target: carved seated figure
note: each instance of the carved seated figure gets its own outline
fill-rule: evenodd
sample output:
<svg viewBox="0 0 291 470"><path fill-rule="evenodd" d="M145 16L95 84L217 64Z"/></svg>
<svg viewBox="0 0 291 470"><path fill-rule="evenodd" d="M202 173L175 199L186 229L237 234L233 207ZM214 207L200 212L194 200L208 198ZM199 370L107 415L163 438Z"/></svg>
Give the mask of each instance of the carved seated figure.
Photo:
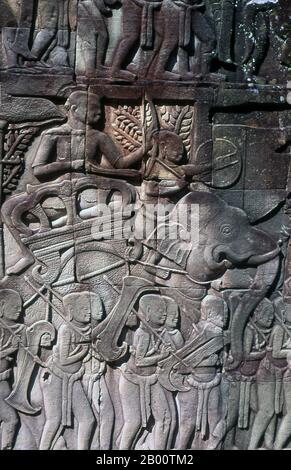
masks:
<svg viewBox="0 0 291 470"><path fill-rule="evenodd" d="M67 122L60 126L43 132L32 165L33 172L42 184L37 189L43 192L47 189L47 196L56 196L50 211L51 213L63 210L63 205L58 198L57 187L52 191L56 194L51 194L52 184L60 185L60 191L65 180L71 181L86 176L86 170L106 176L122 176L122 172L125 171L125 176L135 176L140 173L135 170L125 170L141 160L145 152L143 147L124 157L118 149L113 141L108 135L94 127L100 120L102 111L99 96L81 91L75 91L69 97L65 106L67 110ZM27 197L25 193L10 198L3 206L1 210L4 222L21 249L22 257L16 264L7 270L7 274L15 274L25 269L34 262L34 258L30 251L25 247L21 239L18 228L11 221L11 214L14 208L21 205ZM61 222L57 219L55 226ZM110 185L110 179L107 184Z"/></svg>

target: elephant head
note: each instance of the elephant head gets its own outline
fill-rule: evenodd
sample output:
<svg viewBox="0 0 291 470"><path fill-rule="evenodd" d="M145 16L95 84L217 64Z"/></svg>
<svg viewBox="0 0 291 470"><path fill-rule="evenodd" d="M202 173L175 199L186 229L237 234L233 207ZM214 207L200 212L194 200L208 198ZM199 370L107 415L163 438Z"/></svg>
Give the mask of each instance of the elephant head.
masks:
<svg viewBox="0 0 291 470"><path fill-rule="evenodd" d="M231 349L233 360L231 367L236 367L242 357L242 343L243 331L249 316L271 287L277 275L280 261L280 250L276 242L267 233L250 225L247 215L243 210L229 205L213 193L193 191L180 200L170 217L178 217L174 212L186 211L190 214L191 230L199 229L199 237L196 244L191 245L184 268L192 279L202 283L218 279L229 269L236 267L258 267L252 285L242 298L233 315L231 330ZM197 227L197 211L191 211L195 204L199 209L199 221Z"/></svg>
<svg viewBox="0 0 291 470"><path fill-rule="evenodd" d="M180 214L186 210L190 215L190 224L191 230L199 230L199 237L191 237L198 241L192 245L187 261L186 269L191 278L204 282L211 281L220 277L229 269L242 266L247 267L255 267L274 259L279 253L278 245L270 236L260 229L251 226L247 216L243 210L229 205L213 193L201 192L191 192L179 201L175 209ZM197 210L191 210L196 206L199 210L199 217L197 220Z"/></svg>

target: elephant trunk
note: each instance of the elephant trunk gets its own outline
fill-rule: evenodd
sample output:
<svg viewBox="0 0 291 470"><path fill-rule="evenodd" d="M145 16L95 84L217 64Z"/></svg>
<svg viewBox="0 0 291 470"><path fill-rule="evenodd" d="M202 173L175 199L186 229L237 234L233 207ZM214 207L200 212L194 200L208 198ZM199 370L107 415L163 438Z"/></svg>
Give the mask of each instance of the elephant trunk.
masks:
<svg viewBox="0 0 291 470"><path fill-rule="evenodd" d="M227 369L232 370L238 367L243 359L243 333L249 317L253 311L265 296L272 285L277 275L279 269L280 259L278 256L261 265L257 268L257 272L251 287L249 291L244 294L233 314L231 325L231 353L233 360L232 362L227 364Z"/></svg>

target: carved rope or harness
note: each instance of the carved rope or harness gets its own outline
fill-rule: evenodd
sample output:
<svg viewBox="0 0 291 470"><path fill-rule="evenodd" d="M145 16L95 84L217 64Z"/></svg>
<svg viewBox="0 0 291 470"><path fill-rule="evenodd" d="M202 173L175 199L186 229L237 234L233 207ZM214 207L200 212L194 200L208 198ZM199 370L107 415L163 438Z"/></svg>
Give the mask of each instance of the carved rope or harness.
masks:
<svg viewBox="0 0 291 470"><path fill-rule="evenodd" d="M204 6L204 2L198 5L190 5L182 0L173 0L174 5L179 8L179 47L186 47L190 44L191 36L191 29L192 15L193 11L198 9Z"/></svg>
<svg viewBox="0 0 291 470"><path fill-rule="evenodd" d="M136 5L142 8L142 14L141 37L141 47L146 48L153 48L154 36L153 20L154 16L154 10L156 10L162 5L162 1L153 2L149 2L142 0L132 0Z"/></svg>

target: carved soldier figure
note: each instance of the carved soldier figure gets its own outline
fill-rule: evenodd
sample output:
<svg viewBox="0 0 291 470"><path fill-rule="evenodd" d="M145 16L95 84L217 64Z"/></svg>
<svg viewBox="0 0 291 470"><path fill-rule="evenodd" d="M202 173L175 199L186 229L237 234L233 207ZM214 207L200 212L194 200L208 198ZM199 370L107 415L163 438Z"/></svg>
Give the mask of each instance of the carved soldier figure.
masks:
<svg viewBox="0 0 291 470"><path fill-rule="evenodd" d="M22 300L18 292L10 289L1 289L0 292L0 420L2 435L1 450L9 450L13 448L15 438L19 422L18 415L15 409L4 400L10 395L12 389L11 386L13 380L12 373L14 362L14 357L19 348L19 343L22 343L25 348L25 342L24 325L19 323L19 319L22 311Z"/></svg>
<svg viewBox="0 0 291 470"><path fill-rule="evenodd" d="M107 26L105 18L109 16L111 12L110 7L116 4L119 0L80 0L78 7L78 41L77 64L77 73L88 76L106 76L109 70L109 67L105 67L104 62L109 39Z"/></svg>
<svg viewBox="0 0 291 470"><path fill-rule="evenodd" d="M137 44L143 49L153 49L154 45L154 19L156 10L160 8L162 1L160 0L123 0L122 5L122 36L115 49L113 56L111 72L113 78L120 78L126 80L134 80L136 75L128 70L124 70L125 62L132 51L133 47Z"/></svg>
<svg viewBox="0 0 291 470"><path fill-rule="evenodd" d="M151 415L155 422L153 431L154 449L166 449L171 429L171 407L168 403L168 397L158 380L156 372L159 362L170 354L169 350L163 345L161 334L163 330L167 314L167 304L163 297L158 295L148 294L142 297L139 304L139 315L144 319L135 333L129 361L121 369L122 374L120 380L119 388L124 420L119 449L134 449L135 442L142 430L146 429Z"/></svg>
<svg viewBox="0 0 291 470"><path fill-rule="evenodd" d="M272 302L267 299L263 300L254 311L253 320L248 323L244 333L244 358L238 370L231 371L224 374L224 381L227 382L227 396L225 397L227 401L227 433L225 443L225 448L236 448L235 435L236 425L241 429L248 429L250 421L250 410L256 413L256 376L261 361L265 356L265 347L268 342L274 317L274 308ZM235 294L232 297L232 302L239 299L239 295Z"/></svg>
<svg viewBox="0 0 291 470"><path fill-rule="evenodd" d="M206 441L207 449L214 449L219 448L225 433L225 426L224 417L220 406L221 400L221 390L220 385L224 343L224 328L226 321L226 314L227 306L223 299L208 294L203 300L201 304L201 318L198 324L194 326L192 336L197 336L201 335L202 340L206 343L205 350L189 376L187 380L191 388L188 392L179 392L180 414L178 448L183 449L191 448L191 444L195 446L195 442L194 438L197 432L200 432L201 438ZM215 351L211 349L207 350L207 340L212 337L216 337L221 339L216 346ZM195 349L193 352L193 358L195 361Z"/></svg>
<svg viewBox="0 0 291 470"><path fill-rule="evenodd" d="M164 296L163 297L167 304L167 315L165 323L165 328L162 334L165 342L171 347L174 352L179 349L184 345L184 340L180 330L177 328L179 321L180 316L179 311L179 306L174 299ZM173 400L173 392L164 389L164 393L168 396L168 404L172 405L171 414L171 430L169 435L168 444L168 448L171 448L173 437L177 423L176 416L176 411Z"/></svg>
<svg viewBox="0 0 291 470"><path fill-rule="evenodd" d="M288 348L286 355L287 364L287 368L283 376L283 391L284 403L286 412L279 426L275 440L274 445L274 450L282 449L287 442L290 437L291 408L290 403L290 386L291 382L290 378L291 376L290 372L291 368L291 327L290 329L291 321L291 304L286 302L285 307L285 326L286 328L285 333L286 343L284 346Z"/></svg>
<svg viewBox="0 0 291 470"><path fill-rule="evenodd" d="M53 350L53 354L48 362L48 369L42 373L41 383L46 420L41 439L40 450L47 450L53 448L64 427L72 427L72 416L77 422L77 450L89 449L92 434L95 422L95 418L81 381L85 371L83 364L90 351L91 331L91 298L89 292L77 292L65 295L63 302L67 323L62 324L58 332L57 343Z"/></svg>
<svg viewBox="0 0 291 470"><path fill-rule="evenodd" d="M106 379L106 363L102 357L98 354L98 344L93 343L88 356L88 360L85 366L85 373L83 379L84 387L87 392L88 399L91 404L97 423L97 427L93 436L91 450L98 449L107 450L111 448L112 436L115 416L114 415L113 405ZM102 302L99 295L90 293L90 298L92 313L92 325L93 327L92 336L94 339L94 329L102 320L104 315Z"/></svg>
<svg viewBox="0 0 291 470"><path fill-rule="evenodd" d="M51 65L60 66L68 66L68 58L66 50L69 44L68 17L68 0L40 0L37 2L34 0L21 0L20 9L20 17L18 27L14 41L9 43L9 47L15 54L16 58L20 56L23 60L32 61L30 66L45 66L44 62L40 62L43 57L53 45L53 47L50 53ZM34 20L34 12L37 4L38 9L40 28L33 41L32 49L29 48L29 41Z"/></svg>
<svg viewBox="0 0 291 470"><path fill-rule="evenodd" d="M265 357L261 362L257 375L257 384L258 410L256 414L252 429L249 446L250 450L256 449L264 440L268 448L272 448L273 444L267 431L269 432L269 427L275 427L277 416L281 414L283 405L282 400L282 382L284 373L287 367L287 355L290 350L290 339L289 328L291 321L291 310L284 307L280 298L275 301L276 315L276 319L270 335Z"/></svg>

